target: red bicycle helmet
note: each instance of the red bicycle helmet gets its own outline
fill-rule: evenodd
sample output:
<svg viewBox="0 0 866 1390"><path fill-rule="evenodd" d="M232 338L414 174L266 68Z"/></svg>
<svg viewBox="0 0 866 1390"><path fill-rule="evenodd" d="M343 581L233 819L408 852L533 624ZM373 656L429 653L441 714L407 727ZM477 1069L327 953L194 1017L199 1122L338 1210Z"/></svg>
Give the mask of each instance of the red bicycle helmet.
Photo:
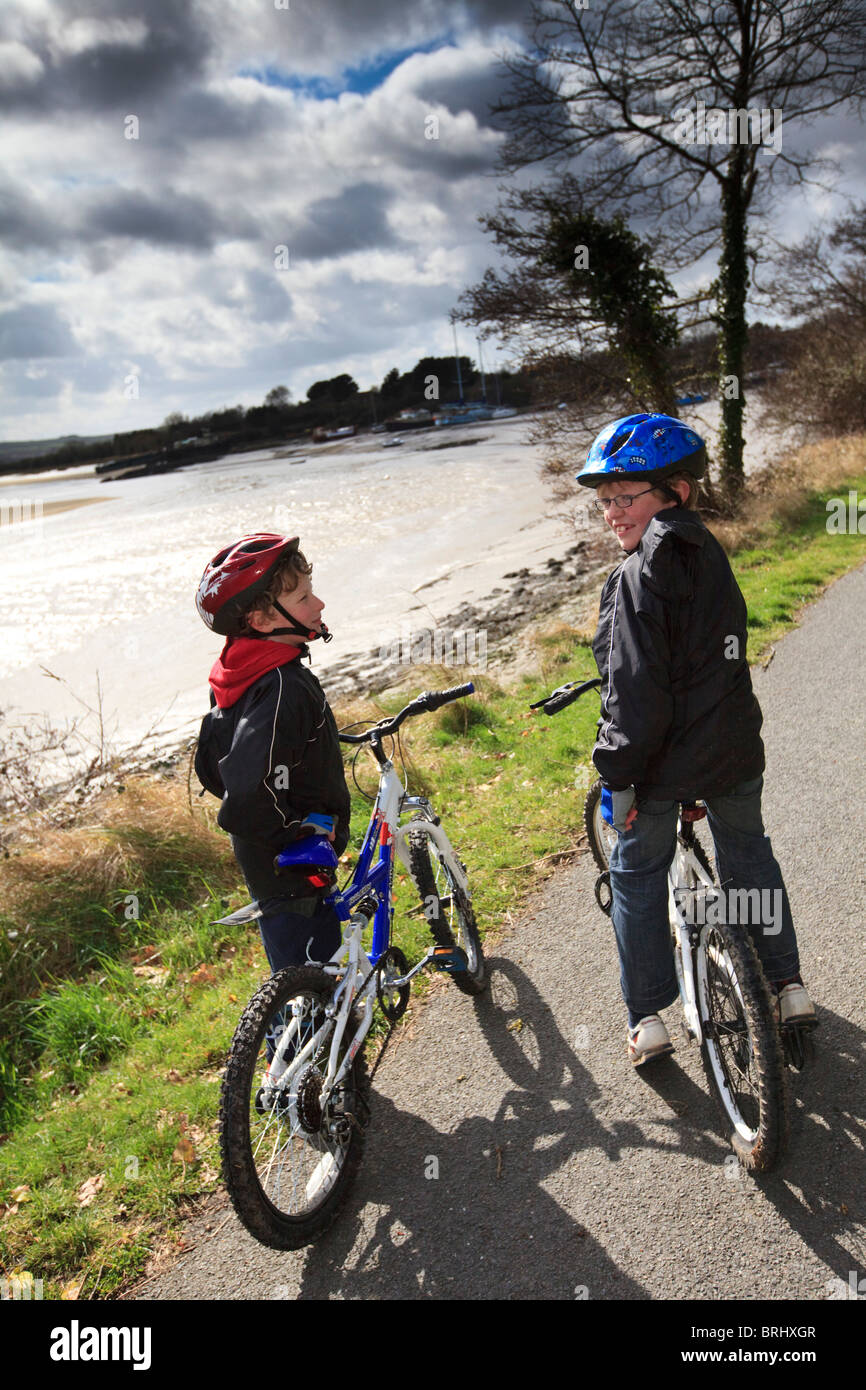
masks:
<svg viewBox="0 0 866 1390"><path fill-rule="evenodd" d="M266 533L257 533L246 537L222 549L206 566L196 594L196 604L200 617L210 629L224 636L237 636L243 632L242 616L249 603L266 589L275 568L284 555L298 550L299 538Z"/></svg>

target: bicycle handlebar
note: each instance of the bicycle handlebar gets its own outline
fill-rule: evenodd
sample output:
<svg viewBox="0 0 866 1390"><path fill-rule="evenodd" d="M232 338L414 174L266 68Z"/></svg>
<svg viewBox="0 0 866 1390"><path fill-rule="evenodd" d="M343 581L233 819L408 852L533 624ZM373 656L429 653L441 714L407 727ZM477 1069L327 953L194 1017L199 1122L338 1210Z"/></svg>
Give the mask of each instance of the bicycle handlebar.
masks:
<svg viewBox="0 0 866 1390"><path fill-rule="evenodd" d="M542 708L546 714L551 715L557 713L575 701L590 689L601 689L601 678L595 678L581 683L571 682L556 689L549 695L530 705L531 710Z"/></svg>
<svg viewBox="0 0 866 1390"><path fill-rule="evenodd" d="M468 683L442 691L424 691L396 715L377 724L363 733L355 735L339 732L339 738L342 743L359 744L376 740L395 732L407 718L433 711L448 703L474 693L475 688L473 683Z"/></svg>

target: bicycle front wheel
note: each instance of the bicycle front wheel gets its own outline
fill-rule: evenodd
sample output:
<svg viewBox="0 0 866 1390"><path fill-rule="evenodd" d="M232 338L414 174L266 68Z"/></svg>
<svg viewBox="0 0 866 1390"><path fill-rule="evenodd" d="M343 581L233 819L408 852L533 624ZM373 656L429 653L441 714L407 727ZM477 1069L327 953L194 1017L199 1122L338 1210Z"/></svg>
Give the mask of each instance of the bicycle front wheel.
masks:
<svg viewBox="0 0 866 1390"><path fill-rule="evenodd" d="M411 874L421 899L436 945L451 948L456 944L467 957L467 970L454 971L450 976L459 990L470 995L479 995L487 985L486 965L474 913L469 899L458 885L446 862L440 861L435 843L422 831L409 831L408 840Z"/></svg>
<svg viewBox="0 0 866 1390"><path fill-rule="evenodd" d="M703 927L696 959L698 994L704 1040L701 1051L706 1075L729 1133L730 1141L743 1167L758 1172L768 1172L780 1158L788 1140L789 1106L786 1074L768 988L755 948L745 929L719 924Z"/></svg>
<svg viewBox="0 0 866 1390"><path fill-rule="evenodd" d="M224 1181L240 1221L259 1242L275 1249L297 1249L314 1241L330 1226L347 1196L362 1157L369 1087L363 1048L357 1052L342 1081L323 1105L322 1087L328 1064L333 1028L332 1022L284 1087L269 1073L269 1060L284 1030L289 1029L288 1065L328 1021L325 1010L334 993L334 980L319 968L288 968L265 981L243 1013L232 1043L222 1085L220 1112L220 1138ZM341 1063L358 1023L349 1020L340 1053Z"/></svg>

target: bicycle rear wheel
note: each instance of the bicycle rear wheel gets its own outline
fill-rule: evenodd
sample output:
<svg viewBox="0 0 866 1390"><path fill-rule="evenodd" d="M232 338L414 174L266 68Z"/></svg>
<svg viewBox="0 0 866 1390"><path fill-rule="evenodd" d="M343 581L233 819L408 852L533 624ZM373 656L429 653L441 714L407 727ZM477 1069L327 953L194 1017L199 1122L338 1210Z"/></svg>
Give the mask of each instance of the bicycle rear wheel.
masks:
<svg viewBox="0 0 866 1390"><path fill-rule="evenodd" d="M467 994L479 995L487 986L486 964L471 902L458 885L447 864L440 861L435 843L423 831L409 831L408 840L411 874L421 899L434 940L438 946L451 948L456 944L467 957L467 969L451 972L451 977L458 989Z"/></svg>
<svg viewBox="0 0 866 1390"><path fill-rule="evenodd" d="M617 838L617 831L603 819L601 812L601 802L602 784L600 778L590 788L587 794L584 807L584 824L590 849L597 866L601 872L606 872L609 868L610 853Z"/></svg>
<svg viewBox="0 0 866 1390"><path fill-rule="evenodd" d="M285 1027L294 1031L289 1063L327 1021L325 1010L334 992L334 980L318 968L288 968L265 981L243 1013L232 1043L222 1084L220 1111L220 1138L224 1181L239 1219L258 1242L275 1249L297 1249L313 1241L331 1225L347 1196L362 1157L369 1087L363 1048L358 1050L343 1080L323 1107L320 1097L333 1035L332 1024L284 1089L265 1080L269 1054ZM357 1027L357 1016L347 1026L340 1054L341 1062Z"/></svg>
<svg viewBox="0 0 866 1390"><path fill-rule="evenodd" d="M770 1171L784 1152L789 1130L789 1101L786 1075L768 987L753 944L744 928L719 924L703 927L696 962L698 997L704 1038L701 1051L706 1076L728 1130L730 1142L744 1168L758 1172Z"/></svg>

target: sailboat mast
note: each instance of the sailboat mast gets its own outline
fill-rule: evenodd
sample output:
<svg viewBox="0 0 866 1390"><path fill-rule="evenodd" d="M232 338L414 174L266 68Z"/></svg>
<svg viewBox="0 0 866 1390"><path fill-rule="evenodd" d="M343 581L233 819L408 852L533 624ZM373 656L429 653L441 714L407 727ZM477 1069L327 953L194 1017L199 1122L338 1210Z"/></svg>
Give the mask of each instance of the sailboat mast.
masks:
<svg viewBox="0 0 866 1390"><path fill-rule="evenodd" d="M459 396L459 404L464 405L463 394L462 379L458 352L456 332L456 323L452 322L452 326L454 338L455 359L457 371L457 376Z"/></svg>
<svg viewBox="0 0 866 1390"><path fill-rule="evenodd" d="M487 404L485 375L484 371L482 350L481 343L481 339L477 337L476 342L478 351L480 372L481 372L482 396L482 403Z"/></svg>

